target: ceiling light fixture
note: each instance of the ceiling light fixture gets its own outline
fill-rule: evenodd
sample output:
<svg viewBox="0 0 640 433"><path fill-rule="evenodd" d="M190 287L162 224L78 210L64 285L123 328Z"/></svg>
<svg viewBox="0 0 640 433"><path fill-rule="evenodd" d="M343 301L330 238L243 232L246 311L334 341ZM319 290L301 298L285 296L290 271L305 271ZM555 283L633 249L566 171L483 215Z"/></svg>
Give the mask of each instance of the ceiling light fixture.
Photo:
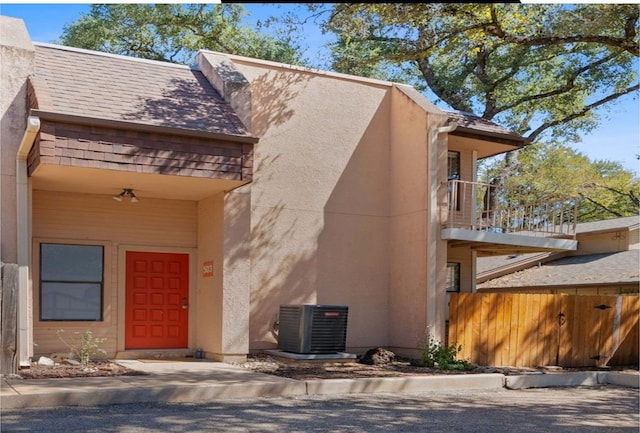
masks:
<svg viewBox="0 0 640 433"><path fill-rule="evenodd" d="M113 196L113 199L119 202L121 202L125 197L129 197L132 203L135 203L139 201L137 197L133 191L133 189L128 188L124 188L122 192L119 194L115 196Z"/></svg>

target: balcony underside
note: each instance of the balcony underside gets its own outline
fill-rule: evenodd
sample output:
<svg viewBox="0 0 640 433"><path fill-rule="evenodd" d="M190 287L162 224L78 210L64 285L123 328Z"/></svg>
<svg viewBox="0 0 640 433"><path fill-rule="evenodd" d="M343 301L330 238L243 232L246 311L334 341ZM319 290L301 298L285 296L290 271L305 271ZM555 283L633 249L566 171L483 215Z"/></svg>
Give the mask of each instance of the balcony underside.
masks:
<svg viewBox="0 0 640 433"><path fill-rule="evenodd" d="M571 251L577 249L577 241L574 239L570 239L558 237L540 237L525 235L514 233L501 233L455 228L447 228L442 230L441 234L441 238L448 241L450 247L465 247L470 248L476 251L478 256L518 254L537 252L562 251Z"/></svg>

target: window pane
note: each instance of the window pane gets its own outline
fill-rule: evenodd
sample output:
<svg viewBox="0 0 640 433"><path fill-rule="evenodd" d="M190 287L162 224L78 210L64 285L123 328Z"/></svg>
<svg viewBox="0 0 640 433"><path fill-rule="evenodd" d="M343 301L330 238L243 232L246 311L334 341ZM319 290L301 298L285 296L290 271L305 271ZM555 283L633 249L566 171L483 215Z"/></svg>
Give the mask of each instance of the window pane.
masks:
<svg viewBox="0 0 640 433"><path fill-rule="evenodd" d="M460 263L447 263L447 269L446 292L460 292Z"/></svg>
<svg viewBox="0 0 640 433"><path fill-rule="evenodd" d="M96 321L101 320L101 284L89 283L51 283L41 282L41 320L87 320Z"/></svg>
<svg viewBox="0 0 640 433"><path fill-rule="evenodd" d="M102 246L71 245L41 244L41 279L48 281L69 281L102 282L103 250Z"/></svg>
<svg viewBox="0 0 640 433"><path fill-rule="evenodd" d="M460 153L455 151L448 151L448 180L460 180Z"/></svg>

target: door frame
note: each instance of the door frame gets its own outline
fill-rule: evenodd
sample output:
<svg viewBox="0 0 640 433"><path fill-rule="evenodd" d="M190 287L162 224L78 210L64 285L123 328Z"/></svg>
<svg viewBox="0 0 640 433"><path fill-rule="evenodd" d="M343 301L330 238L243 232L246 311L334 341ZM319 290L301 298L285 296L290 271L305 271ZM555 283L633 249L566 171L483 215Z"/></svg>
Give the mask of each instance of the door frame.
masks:
<svg viewBox="0 0 640 433"><path fill-rule="evenodd" d="M116 267L118 285L116 290L117 302L113 302L112 305L117 305L117 352L125 352L125 342L126 322L125 318L126 310L126 252L133 252L165 253L174 254L187 254L189 263L189 283L188 292L190 308L188 318L188 348L192 348L195 338L196 308L190 307L197 305L196 294L197 293L196 286L197 281L196 266L197 250L193 248L170 247L129 245L119 245L117 249L118 250L117 269Z"/></svg>

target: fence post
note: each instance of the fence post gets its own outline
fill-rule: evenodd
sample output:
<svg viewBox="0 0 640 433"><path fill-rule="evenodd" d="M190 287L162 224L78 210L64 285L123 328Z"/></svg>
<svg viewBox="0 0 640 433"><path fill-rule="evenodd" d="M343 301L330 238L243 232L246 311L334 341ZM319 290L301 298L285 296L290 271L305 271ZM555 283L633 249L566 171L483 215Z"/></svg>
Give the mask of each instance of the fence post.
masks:
<svg viewBox="0 0 640 433"><path fill-rule="evenodd" d="M18 265L0 263L0 273L1 277L0 294L0 324L1 328L0 337L0 343L2 350L0 357L0 374L16 374L17 328L17 299L18 277Z"/></svg>

